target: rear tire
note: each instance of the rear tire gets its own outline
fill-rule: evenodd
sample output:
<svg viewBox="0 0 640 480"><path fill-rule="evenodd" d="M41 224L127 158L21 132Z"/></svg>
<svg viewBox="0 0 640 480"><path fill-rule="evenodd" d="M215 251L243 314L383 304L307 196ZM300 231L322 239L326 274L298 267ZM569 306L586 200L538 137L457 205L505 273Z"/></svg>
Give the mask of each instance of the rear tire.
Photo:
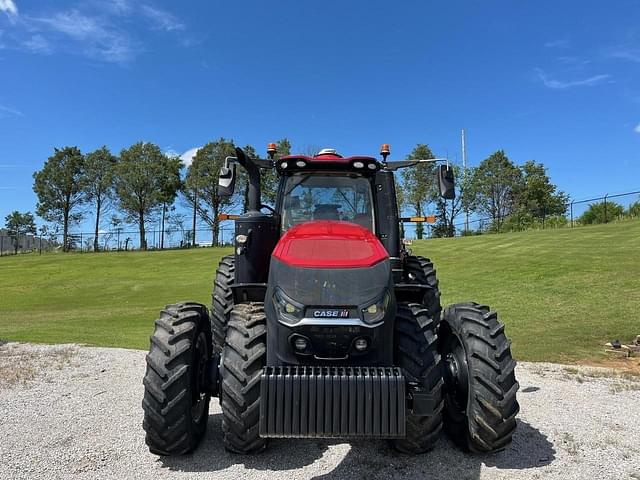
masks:
<svg viewBox="0 0 640 480"><path fill-rule="evenodd" d="M434 266L430 259L420 256L408 256L406 260L405 272L409 283L421 284L430 287L419 303L423 304L429 312L430 316L434 319L436 326L439 324L442 310L440 300L439 284Z"/></svg>
<svg viewBox="0 0 640 480"><path fill-rule="evenodd" d="M212 293L211 322L214 353L221 354L225 340L227 326L229 319L230 313L234 305L231 287L235 280L235 257L233 254L222 257L216 272Z"/></svg>
<svg viewBox="0 0 640 480"><path fill-rule="evenodd" d="M144 412L143 428L146 432L146 442L151 452L158 455L181 455L193 451L198 445L206 430L209 413L210 396L207 390L206 366L212 351L211 332L207 307L196 303L182 303L166 306L155 323L155 330L151 338L150 351L146 358L147 364L146 372L143 382L145 388L142 405Z"/></svg>
<svg viewBox="0 0 640 480"><path fill-rule="evenodd" d="M224 447L234 453L246 454L264 450L267 441L259 436L260 390L260 379L266 360L266 318L263 302L236 304L231 311L222 358L220 397L223 415L222 425Z"/></svg>
<svg viewBox="0 0 640 480"><path fill-rule="evenodd" d="M414 454L427 452L434 447L440 435L442 427L442 411L443 405L441 389L443 384L440 359L437 349L437 339L435 323L427 310L420 304L399 303L395 325L395 364L403 369L407 381L416 383L437 399L437 406L433 415L429 416L418 416L407 413L406 428L406 437L393 441L393 446L401 452Z"/></svg>
<svg viewBox="0 0 640 480"><path fill-rule="evenodd" d="M511 343L504 334L504 324L498 321L497 314L485 306L473 303L465 303L446 307L439 331L439 349L443 359L445 406L444 414L445 430L455 443L465 450L480 453L501 451L509 445L516 426L516 416L520 409L515 395L519 387L514 371L516 364L512 357L510 349Z"/></svg>

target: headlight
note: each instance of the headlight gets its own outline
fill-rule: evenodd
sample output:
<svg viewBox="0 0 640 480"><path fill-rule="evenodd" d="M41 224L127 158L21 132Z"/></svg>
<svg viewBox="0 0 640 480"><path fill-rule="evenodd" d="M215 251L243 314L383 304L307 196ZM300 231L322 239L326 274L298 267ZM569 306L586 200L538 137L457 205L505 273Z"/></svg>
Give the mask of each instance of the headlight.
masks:
<svg viewBox="0 0 640 480"><path fill-rule="evenodd" d="M277 287L274 292L273 299L276 312L284 322L292 325L298 323L303 317L303 306L288 297Z"/></svg>
<svg viewBox="0 0 640 480"><path fill-rule="evenodd" d="M387 310L390 298L387 290L384 294L380 299L363 308L362 309L363 322L370 324L374 324L379 322L383 320Z"/></svg>

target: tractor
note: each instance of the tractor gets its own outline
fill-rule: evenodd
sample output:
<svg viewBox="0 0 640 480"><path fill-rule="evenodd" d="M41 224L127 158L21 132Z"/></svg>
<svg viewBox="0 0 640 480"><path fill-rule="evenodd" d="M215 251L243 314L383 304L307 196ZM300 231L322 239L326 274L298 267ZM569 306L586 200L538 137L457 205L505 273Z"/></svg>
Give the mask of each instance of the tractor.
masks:
<svg viewBox="0 0 640 480"><path fill-rule="evenodd" d="M293 155L277 158L275 144L269 144L267 159L251 158L239 147L220 169L218 194L233 196L239 164L246 172L247 211L235 219L234 253L221 259L213 281L212 308L193 302L166 305L155 322L144 380L143 425L149 450L157 455L181 455L194 451L206 432L211 397L218 397L222 413L222 436L225 449L242 455L265 450L269 438L387 438L399 452L418 455L433 448L443 430L465 451L481 453L499 451L510 445L519 409L515 365L503 324L488 306L471 302L454 304L442 309L436 269L430 259L411 254L400 237L400 222L421 219L401 217L397 208L394 171L432 161L439 195L449 200L455 196L453 169L445 159L388 161L389 146L381 147L381 159L367 156L342 157L334 149L323 149L316 156ZM275 207L261 204L261 169L276 169L279 181Z"/></svg>

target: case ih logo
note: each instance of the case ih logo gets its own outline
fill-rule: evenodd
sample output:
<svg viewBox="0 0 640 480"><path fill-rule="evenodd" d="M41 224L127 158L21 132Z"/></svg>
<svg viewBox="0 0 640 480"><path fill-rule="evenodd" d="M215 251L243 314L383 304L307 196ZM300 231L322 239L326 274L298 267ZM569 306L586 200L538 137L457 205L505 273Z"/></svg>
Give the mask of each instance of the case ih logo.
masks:
<svg viewBox="0 0 640 480"><path fill-rule="evenodd" d="M335 310L313 310L313 318L349 318L349 310L345 309L339 309Z"/></svg>

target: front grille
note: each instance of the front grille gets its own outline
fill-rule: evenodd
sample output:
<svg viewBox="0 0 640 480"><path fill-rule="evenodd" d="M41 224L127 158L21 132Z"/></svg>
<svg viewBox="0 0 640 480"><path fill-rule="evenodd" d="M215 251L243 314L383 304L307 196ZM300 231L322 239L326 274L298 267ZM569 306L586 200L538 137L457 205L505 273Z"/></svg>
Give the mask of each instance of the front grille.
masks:
<svg viewBox="0 0 640 480"><path fill-rule="evenodd" d="M260 424L260 435L264 437L309 437L322 438L345 437L367 437L390 438L405 436L405 380L400 367L336 367L290 366L285 367L265 367L261 379Z"/></svg>

